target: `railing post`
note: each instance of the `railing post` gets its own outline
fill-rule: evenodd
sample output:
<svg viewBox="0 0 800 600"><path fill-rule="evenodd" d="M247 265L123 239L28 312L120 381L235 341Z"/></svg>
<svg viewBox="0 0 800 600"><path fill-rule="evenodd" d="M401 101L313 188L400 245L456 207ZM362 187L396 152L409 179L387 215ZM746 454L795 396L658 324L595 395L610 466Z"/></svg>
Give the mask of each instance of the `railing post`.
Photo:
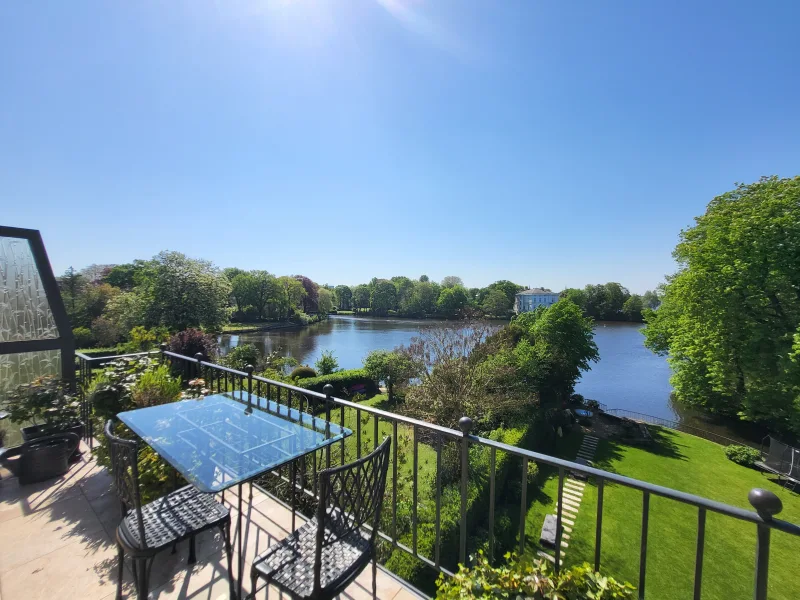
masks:
<svg viewBox="0 0 800 600"><path fill-rule="evenodd" d="M466 566L467 521L467 490L468 484L469 454L468 437L473 426L473 420L465 416L458 421L459 428L462 432L461 465L461 484L460 491L461 497L460 520L460 544L459 563Z"/></svg>
<svg viewBox="0 0 800 600"><path fill-rule="evenodd" d="M323 392L326 396L325 401L326 418L325 419L326 423L325 428L326 439L330 439L330 417L331 405L333 401L332 396L334 389L331 384L325 384L323 387ZM331 464L330 455L330 445L326 445L325 452L326 468L330 468Z"/></svg>
<svg viewBox="0 0 800 600"><path fill-rule="evenodd" d="M252 414L253 411L252 406L252 389L254 366L251 364L247 364L244 369L247 374L248 380L248 404L245 410L245 414Z"/></svg>
<svg viewBox="0 0 800 600"><path fill-rule="evenodd" d="M160 358L161 364L165 364L164 363L166 359L165 353L167 349L167 344L162 342L159 346L160 354Z"/></svg>
<svg viewBox="0 0 800 600"><path fill-rule="evenodd" d="M755 575L754 600L766 600L769 569L770 547L770 537L771 529L768 524L776 514L780 513L782 509L782 501L771 491L759 488L753 488L748 495L748 499L764 522L757 524L757 538Z"/></svg>
<svg viewBox="0 0 800 600"><path fill-rule="evenodd" d="M194 356L197 364L196 371L196 377L201 379L202 375L202 366L201 364L204 358L203 352L197 352Z"/></svg>

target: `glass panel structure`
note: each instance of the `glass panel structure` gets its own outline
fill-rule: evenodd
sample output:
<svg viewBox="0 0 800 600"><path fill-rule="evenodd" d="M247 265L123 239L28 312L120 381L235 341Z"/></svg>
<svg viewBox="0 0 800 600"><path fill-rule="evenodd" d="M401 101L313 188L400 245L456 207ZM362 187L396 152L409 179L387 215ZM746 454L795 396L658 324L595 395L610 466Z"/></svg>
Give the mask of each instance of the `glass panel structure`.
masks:
<svg viewBox="0 0 800 600"><path fill-rule="evenodd" d="M50 339L58 337L58 331L28 239L0 237L0 342Z"/></svg>

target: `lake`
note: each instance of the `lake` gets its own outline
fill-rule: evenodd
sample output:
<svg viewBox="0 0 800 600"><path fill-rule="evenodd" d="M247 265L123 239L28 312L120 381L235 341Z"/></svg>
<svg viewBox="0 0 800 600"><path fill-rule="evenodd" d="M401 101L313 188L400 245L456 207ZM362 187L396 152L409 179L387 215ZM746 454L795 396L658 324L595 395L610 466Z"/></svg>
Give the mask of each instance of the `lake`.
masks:
<svg viewBox="0 0 800 600"><path fill-rule="evenodd" d="M680 417L670 400L670 369L664 357L657 356L643 346L642 324L601 322L595 327L595 338L601 357L576 385L576 392L605 404L609 407L630 410L677 421ZM341 316L332 315L328 320L308 327L239 334L228 334L221 337L220 346L222 353L241 343L252 343L265 352L278 350L297 359L302 364L313 365L325 349L334 352L341 368L361 368L363 359L372 349L389 349L408 344L412 337L419 335L420 329L448 322L445 321Z"/></svg>

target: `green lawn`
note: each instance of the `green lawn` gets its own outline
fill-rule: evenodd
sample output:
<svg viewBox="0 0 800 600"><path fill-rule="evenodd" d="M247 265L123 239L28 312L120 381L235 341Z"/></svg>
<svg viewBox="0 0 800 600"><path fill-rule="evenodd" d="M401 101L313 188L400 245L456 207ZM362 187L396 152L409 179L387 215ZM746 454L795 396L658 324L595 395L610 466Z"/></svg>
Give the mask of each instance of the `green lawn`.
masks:
<svg viewBox="0 0 800 600"><path fill-rule="evenodd" d="M777 493L785 506L780 518L800 523L800 496L782 489L772 478L727 460L721 446L688 434L652 427L657 442L652 448L639 448L601 440L594 461L599 468L749 509L747 494L753 487L762 487ZM647 564L646 598L678 600L692 597L698 509L667 499L651 496ZM752 597L756 526L710 512L707 516L702 598L724 600ZM642 511L642 492L607 483L604 495L601 571L637 585ZM796 568L800 557L800 539L773 530L769 590L771 600L800 599L800 577ZM587 486L565 558L565 564L593 562L597 499L596 484L591 480ZM530 548L534 548L545 514L554 513L557 494L557 477L552 477L543 486L537 502L532 503L526 526Z"/></svg>

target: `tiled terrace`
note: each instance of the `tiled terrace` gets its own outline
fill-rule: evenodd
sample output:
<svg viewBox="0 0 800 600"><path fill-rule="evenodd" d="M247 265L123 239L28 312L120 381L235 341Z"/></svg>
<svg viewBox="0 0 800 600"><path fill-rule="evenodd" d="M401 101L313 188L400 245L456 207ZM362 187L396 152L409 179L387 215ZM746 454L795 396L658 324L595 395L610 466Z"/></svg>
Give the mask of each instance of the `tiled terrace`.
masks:
<svg viewBox="0 0 800 600"><path fill-rule="evenodd" d="M114 599L116 590L116 549L114 533L120 517L118 502L112 490L107 472L90 459L87 450L82 461L74 465L64 477L28 486L20 486L14 478L0 480L0 600L47 600L55 598ZM197 565L187 566L188 542L181 544L174 555L167 550L161 554L153 566L150 597L162 600L184 598L213 600L229 598L225 553L220 536L214 532L206 532L197 538ZM249 502L245 486L243 552L245 560L243 588L248 593L250 562L257 553L288 534L291 527L291 512L258 490ZM420 596L386 571L378 570L378 597L382 600L418 600ZM371 598L371 569L367 568L342 596L356 600ZM135 597L130 571L126 568L125 598ZM236 497L230 492L225 495L236 527ZM233 564L238 565L238 549ZM269 597L278 598L277 590Z"/></svg>

